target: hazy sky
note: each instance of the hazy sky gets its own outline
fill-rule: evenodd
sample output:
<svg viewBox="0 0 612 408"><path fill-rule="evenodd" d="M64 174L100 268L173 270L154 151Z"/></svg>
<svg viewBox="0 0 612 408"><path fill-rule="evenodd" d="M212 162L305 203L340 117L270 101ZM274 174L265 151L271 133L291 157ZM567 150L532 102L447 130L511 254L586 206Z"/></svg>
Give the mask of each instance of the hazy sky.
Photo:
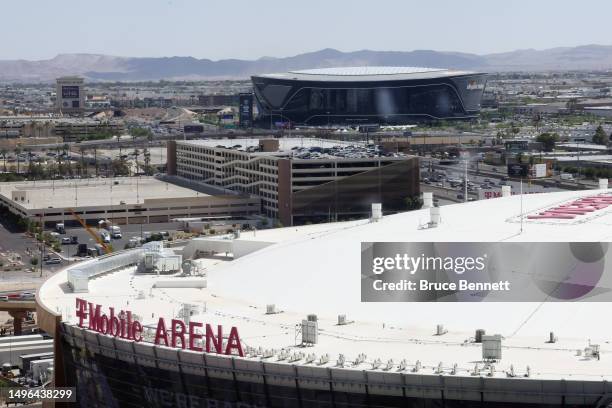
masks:
<svg viewBox="0 0 612 408"><path fill-rule="evenodd" d="M421 49L483 53L501 52L524 48L545 48L591 44L612 44L612 1L605 0L337 0L37 0L0 0L0 59L48 59L60 53L96 53L125 56L191 56L216 60L227 58L254 59L263 56L288 56L329 47L345 51L364 49L406 51Z"/></svg>

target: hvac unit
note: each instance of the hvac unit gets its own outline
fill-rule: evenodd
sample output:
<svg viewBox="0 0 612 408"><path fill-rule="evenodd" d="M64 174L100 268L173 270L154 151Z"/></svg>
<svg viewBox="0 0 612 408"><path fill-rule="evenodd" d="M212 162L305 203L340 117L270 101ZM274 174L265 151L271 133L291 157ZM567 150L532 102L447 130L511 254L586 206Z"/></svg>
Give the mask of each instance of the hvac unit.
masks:
<svg viewBox="0 0 612 408"><path fill-rule="evenodd" d="M309 320L302 320L301 328L302 332L302 344L311 345L318 343L318 323L315 316L315 320L310 320L310 317L314 315L309 315Z"/></svg>
<svg viewBox="0 0 612 408"><path fill-rule="evenodd" d="M436 335L439 336L446 334L449 331L445 329L444 325L440 324L439 323L436 327Z"/></svg>
<svg viewBox="0 0 612 408"><path fill-rule="evenodd" d="M266 307L266 314L277 314L278 312L275 304L267 304Z"/></svg>
<svg viewBox="0 0 612 408"><path fill-rule="evenodd" d="M498 334L496 335L482 335L482 356L483 360L494 360L496 361L501 360L502 356L502 347L501 349L502 341L502 336Z"/></svg>

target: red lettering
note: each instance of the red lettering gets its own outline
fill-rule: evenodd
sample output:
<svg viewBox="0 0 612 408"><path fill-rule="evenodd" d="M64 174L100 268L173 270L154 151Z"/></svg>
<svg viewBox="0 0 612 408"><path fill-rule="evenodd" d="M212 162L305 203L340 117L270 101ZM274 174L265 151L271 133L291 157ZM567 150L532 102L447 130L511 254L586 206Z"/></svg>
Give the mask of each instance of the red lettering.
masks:
<svg viewBox="0 0 612 408"><path fill-rule="evenodd" d="M109 325L108 334L110 334L115 337L119 336L120 331L120 327L119 320L115 315L113 306L109 308L110 312Z"/></svg>
<svg viewBox="0 0 612 408"><path fill-rule="evenodd" d="M217 326L217 335L216 339L214 333L210 324L206 324L206 352L209 353L212 351L210 346L212 341L216 353L221 354L223 353L222 346L223 339L222 332L222 326L220 325Z"/></svg>
<svg viewBox="0 0 612 408"><path fill-rule="evenodd" d="M99 305L95 305L95 309L94 310L94 305L92 303L88 303L89 307L89 325L88 327L90 330L99 331L100 321L101 306Z"/></svg>
<svg viewBox="0 0 612 408"><path fill-rule="evenodd" d="M132 317L131 311L128 311L127 314L127 324L126 322L127 328L127 339L133 339L132 326L133 326Z"/></svg>
<svg viewBox="0 0 612 408"><path fill-rule="evenodd" d="M98 331L103 334L109 334L109 321L108 317L104 314L103 314L98 325Z"/></svg>
<svg viewBox="0 0 612 408"><path fill-rule="evenodd" d="M233 354L231 349L235 349L240 357L243 357L244 355L241 345L240 339L238 333L237 327L232 327L228 339L227 347L224 354L229 355Z"/></svg>
<svg viewBox="0 0 612 408"><path fill-rule="evenodd" d="M132 326L132 332L134 337L134 341L138 342L142 341L142 334L143 328L140 322L139 321L135 321Z"/></svg>
<svg viewBox="0 0 612 408"><path fill-rule="evenodd" d="M203 337L202 335L197 333L196 330L197 327L203 327L202 323L194 322L190 322L189 325L189 349L195 351L203 351L203 348L196 345L195 341L200 339Z"/></svg>
<svg viewBox="0 0 612 408"><path fill-rule="evenodd" d="M185 325L183 321L175 319L172 319L171 323L172 327L171 341L172 347L177 347L176 342L177 338L181 340L181 348L185 349L185 341L184 337L185 333Z"/></svg>
<svg viewBox="0 0 612 408"><path fill-rule="evenodd" d="M167 332L164 319L160 317L158 322L154 343L156 344L160 344L160 339L164 341L164 345L168 347L168 339Z"/></svg>
<svg viewBox="0 0 612 408"><path fill-rule="evenodd" d="M126 327L125 312L123 311L121 311L120 315L119 313L120 323L120 337L122 338L126 338Z"/></svg>
<svg viewBox="0 0 612 408"><path fill-rule="evenodd" d="M77 309L76 316L79 317L79 324L78 322L79 327L84 327L84 321L87 317L88 316L87 309L87 303L84 299L76 298L76 307Z"/></svg>

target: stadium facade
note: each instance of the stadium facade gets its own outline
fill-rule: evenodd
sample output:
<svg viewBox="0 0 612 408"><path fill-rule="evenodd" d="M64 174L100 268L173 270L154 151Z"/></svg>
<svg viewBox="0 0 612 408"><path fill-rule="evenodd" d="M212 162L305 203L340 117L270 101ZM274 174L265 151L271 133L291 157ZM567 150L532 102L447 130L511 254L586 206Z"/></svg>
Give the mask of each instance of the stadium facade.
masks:
<svg viewBox="0 0 612 408"><path fill-rule="evenodd" d="M377 124L400 125L424 121L473 119L478 115L486 82L486 74L481 73L429 68L401 67L348 67L344 68L328 68L294 71L283 73L252 76L252 81L258 113L257 124L262 127L284 126L288 123L311 126Z"/></svg>
<svg viewBox="0 0 612 408"><path fill-rule="evenodd" d="M157 244L75 264L49 278L37 292L38 323L55 339L55 385L76 386L79 406L86 407L461 407L603 407L612 402L610 326L600 322L609 303L597 301L606 291L593 291L590 303L537 302L533 303L361 303L360 296L361 242L425 242L472 241L525 243L562 241L609 242L612 213L606 205L582 214L570 209L577 199L611 201L611 190L602 190L514 196L441 207L442 221L434 228L422 228L430 210L424 209L367 220L245 232L235 238L196 238L170 250ZM180 254L185 259L193 259L195 254L225 253L228 257L204 256L192 263L198 267L187 276L176 273L146 273L139 265L150 256L155 261ZM493 363L482 361L481 346L472 336L478 328L503 336L503 354ZM591 352L597 343L598 359L577 352L586 346ZM315 323L314 332L297 331ZM549 332L555 332L554 342L547 342ZM571 214L560 218L558 207ZM447 329L436 333L442 322Z"/></svg>

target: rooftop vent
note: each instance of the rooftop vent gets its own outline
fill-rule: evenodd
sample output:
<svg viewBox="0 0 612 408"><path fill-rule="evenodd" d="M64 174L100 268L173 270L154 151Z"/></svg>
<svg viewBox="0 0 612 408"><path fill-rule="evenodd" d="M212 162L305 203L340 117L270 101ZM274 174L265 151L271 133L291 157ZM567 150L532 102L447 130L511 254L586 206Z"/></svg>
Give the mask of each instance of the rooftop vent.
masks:
<svg viewBox="0 0 612 408"><path fill-rule="evenodd" d="M430 222L428 226L431 228L433 228L437 227L440 223L441 218L440 215L440 208L438 207L431 207L430 210Z"/></svg>
<svg viewBox="0 0 612 408"><path fill-rule="evenodd" d="M423 208L429 208L433 207L433 193L431 192L423 192Z"/></svg>
<svg viewBox="0 0 612 408"><path fill-rule="evenodd" d="M599 189L608 189L608 179L599 179Z"/></svg>
<svg viewBox="0 0 612 408"><path fill-rule="evenodd" d="M376 222L382 219L382 204L380 203L373 203L372 206L372 211L371 220L372 222Z"/></svg>
<svg viewBox="0 0 612 408"><path fill-rule="evenodd" d="M279 313L275 304L267 304L266 307L266 314L275 314Z"/></svg>
<svg viewBox="0 0 612 408"><path fill-rule="evenodd" d="M439 336L446 334L449 331L445 329L444 325L440 324L439 323L436 327L436 335Z"/></svg>

